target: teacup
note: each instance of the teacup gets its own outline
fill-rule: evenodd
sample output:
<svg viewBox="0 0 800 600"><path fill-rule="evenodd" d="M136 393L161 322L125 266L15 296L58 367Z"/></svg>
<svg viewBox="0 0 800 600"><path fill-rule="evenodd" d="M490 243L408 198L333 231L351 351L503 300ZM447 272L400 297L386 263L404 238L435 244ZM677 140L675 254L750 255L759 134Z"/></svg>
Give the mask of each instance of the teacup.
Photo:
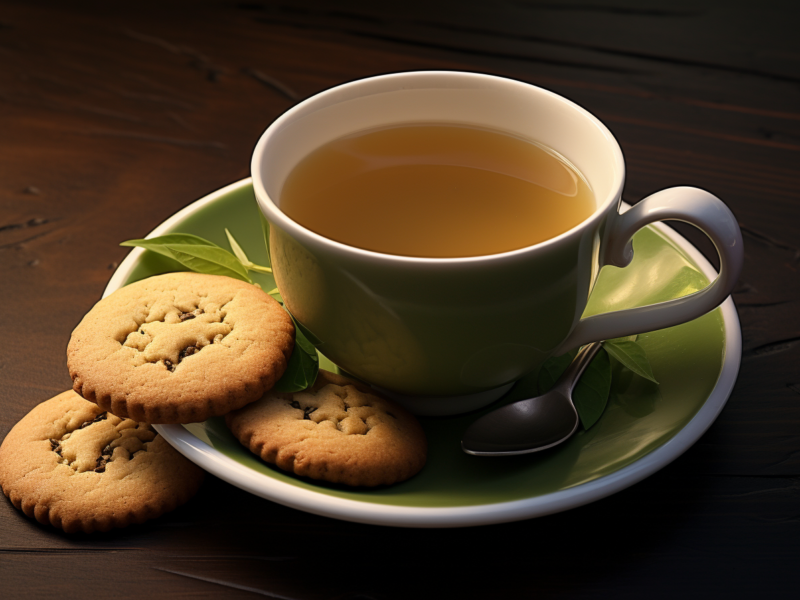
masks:
<svg viewBox="0 0 800 600"><path fill-rule="evenodd" d="M269 227L268 245L275 277L287 309L321 341L320 351L347 372L400 399L417 414L441 415L465 412L495 401L517 381L549 358L589 342L666 328L697 318L718 306L732 292L743 262L742 238L736 219L722 201L704 190L687 187L670 188L653 194L620 215L619 211L626 167L618 144L607 128L585 109L551 92L523 82L482 74L444 71L400 73L373 77L337 86L301 102L273 122L257 143L251 164L255 196ZM460 124L495 130L538 142L566 157L584 175L595 195L596 207L591 216L566 232L538 244L498 254L461 258L423 258L382 254L327 239L291 220L281 209L281 190L290 172L305 156L331 140L373 128L416 123ZM633 257L631 238L636 231L650 223L668 218L692 223L710 236L720 255L720 275L708 287L692 295L653 305L581 318L601 266L627 266Z"/></svg>

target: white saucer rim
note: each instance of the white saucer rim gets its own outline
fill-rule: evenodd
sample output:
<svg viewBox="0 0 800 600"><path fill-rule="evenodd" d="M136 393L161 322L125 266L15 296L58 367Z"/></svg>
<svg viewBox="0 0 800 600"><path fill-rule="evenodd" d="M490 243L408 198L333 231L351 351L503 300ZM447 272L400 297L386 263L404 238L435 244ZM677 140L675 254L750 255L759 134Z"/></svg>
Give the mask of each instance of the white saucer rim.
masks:
<svg viewBox="0 0 800 600"><path fill-rule="evenodd" d="M556 492L513 501L457 507L413 507L374 503L335 497L289 484L259 473L228 457L196 437L181 425L155 425L156 429L169 443L190 460L214 475L250 493L309 513L360 523L403 527L440 528L485 525L516 521L556 513L590 503L618 492L644 479L669 464L694 444L714 422L726 403L736 382L741 361L741 329L733 300L729 297L720 307L724 323L725 349L721 372L714 388L697 414L676 434L661 446L623 468L595 480ZM228 194L252 185L252 178L245 178L217 190L190 204L170 217L148 234L147 238L162 235L194 213ZM663 223L651 225L685 252L711 281L717 276L717 272L705 257L683 236ZM103 293L104 297L121 287L130 275L144 250L135 247L125 258L114 273Z"/></svg>

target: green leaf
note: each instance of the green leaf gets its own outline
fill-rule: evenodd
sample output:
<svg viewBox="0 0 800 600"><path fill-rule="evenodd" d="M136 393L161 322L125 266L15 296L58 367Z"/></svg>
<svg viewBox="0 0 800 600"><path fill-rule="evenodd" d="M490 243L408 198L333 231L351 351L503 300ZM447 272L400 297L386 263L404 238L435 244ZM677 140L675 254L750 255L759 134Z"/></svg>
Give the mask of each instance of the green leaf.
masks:
<svg viewBox="0 0 800 600"><path fill-rule="evenodd" d="M314 359L297 347L291 355L287 369L279 380L275 385L273 389L280 392L294 392L301 391L313 385L319 369L319 365L318 358Z"/></svg>
<svg viewBox="0 0 800 600"><path fill-rule="evenodd" d="M294 321L295 325L299 331L301 331L305 339L316 348L322 344L322 341L318 338L308 329L303 325L295 320Z"/></svg>
<svg viewBox="0 0 800 600"><path fill-rule="evenodd" d="M304 335L300 329L296 327L295 340L295 345L286 370L283 375L275 385L274 389L281 392L294 392L303 390L314 384L319 368L319 357L313 345Z"/></svg>
<svg viewBox="0 0 800 600"><path fill-rule="evenodd" d="M119 245L127 247L140 247L168 257L175 260L175 255L167 247L168 244L185 244L202 245L216 247L216 244L195 235L178 233L147 239L136 239L124 241Z"/></svg>
<svg viewBox="0 0 800 600"><path fill-rule="evenodd" d="M263 273L272 273L272 269L268 267L265 267L252 263L248 258L243 250L226 227L225 230L230 245L235 255L246 269Z"/></svg>
<svg viewBox="0 0 800 600"><path fill-rule="evenodd" d="M135 239L122 242L120 246L132 246L141 247L157 251L155 247L162 246L165 244L183 244L204 245L218 247L217 245L210 241L195 235L180 233L176 233L147 239Z"/></svg>
<svg viewBox="0 0 800 600"><path fill-rule="evenodd" d="M583 373L573 392L573 402L579 415L583 427L586 431L595 424L603 414L609 398L612 375L611 366L608 354L601 349Z"/></svg>
<svg viewBox="0 0 800 600"><path fill-rule="evenodd" d="M645 352L638 343L631 341L608 341L603 346L610 355L624 366L633 372L655 383L658 383L654 376Z"/></svg>
<svg viewBox="0 0 800 600"><path fill-rule="evenodd" d="M224 275L251 282L243 265L230 253L208 240L191 234L175 233L148 239L137 239L121 242L120 246L141 247L174 259L189 269L197 272Z"/></svg>
<svg viewBox="0 0 800 600"><path fill-rule="evenodd" d="M290 316L296 329L299 334L299 339L308 353L315 353L317 348L322 342L308 329L303 325L297 321L295 317L286 309Z"/></svg>
<svg viewBox="0 0 800 600"><path fill-rule="evenodd" d="M608 355L601 349L585 370L574 390L572 395L574 403L584 429L588 430L600 417L604 411L609 397L611 382L611 369ZM541 367L538 378L540 395L550 390L572 361L577 351L573 351L563 355L549 358Z"/></svg>
<svg viewBox="0 0 800 600"><path fill-rule="evenodd" d="M318 339L296 320L292 314L287 310L295 326L295 346L285 373L275 385L276 391L287 392L301 391L312 385L316 379L319 368L319 357L315 346L319 344Z"/></svg>
<svg viewBox="0 0 800 600"><path fill-rule="evenodd" d="M257 272L269 274L273 272L271 268L262 266L253 263L249 263L245 265L248 270L256 271Z"/></svg>
<svg viewBox="0 0 800 600"><path fill-rule="evenodd" d="M225 232L232 250L234 254L242 263L246 267L251 264L248 258L243 250L237 242L233 236L227 228L225 228Z"/></svg>
<svg viewBox="0 0 800 600"><path fill-rule="evenodd" d="M292 315L292 319L296 329L295 340L295 344L308 354L316 357L316 346L306 337L303 327L302 329Z"/></svg>
<svg viewBox="0 0 800 600"><path fill-rule="evenodd" d="M217 246L212 246L193 244L164 244L165 248L170 251L175 259L188 268L199 273L224 275L252 283L246 269L236 257L226 250Z"/></svg>

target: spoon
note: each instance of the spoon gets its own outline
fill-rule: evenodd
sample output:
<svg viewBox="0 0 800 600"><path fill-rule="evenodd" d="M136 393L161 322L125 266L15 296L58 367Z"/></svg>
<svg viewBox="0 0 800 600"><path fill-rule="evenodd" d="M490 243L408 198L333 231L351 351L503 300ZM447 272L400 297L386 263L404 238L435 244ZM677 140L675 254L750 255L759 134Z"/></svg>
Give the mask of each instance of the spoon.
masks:
<svg viewBox="0 0 800 600"><path fill-rule="evenodd" d="M466 431L462 439L462 450L469 454L481 456L504 456L537 452L556 446L571 437L577 429L579 418L571 397L578 380L601 346L603 342L594 342L582 348L549 392L539 396L518 401L499 408L478 419Z"/></svg>

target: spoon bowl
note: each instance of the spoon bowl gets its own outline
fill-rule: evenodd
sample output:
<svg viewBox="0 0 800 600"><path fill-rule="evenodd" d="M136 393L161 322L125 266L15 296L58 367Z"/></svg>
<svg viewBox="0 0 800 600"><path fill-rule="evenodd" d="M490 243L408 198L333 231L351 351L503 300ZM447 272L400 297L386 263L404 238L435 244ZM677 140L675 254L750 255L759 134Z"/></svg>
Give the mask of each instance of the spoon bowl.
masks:
<svg viewBox="0 0 800 600"><path fill-rule="evenodd" d="M481 456L501 456L531 453L551 448L569 439L577 430L579 418L571 397L574 388L581 375L603 343L596 342L583 347L550 391L538 397L521 400L494 410L476 421L466 430L462 439L462 450L469 454Z"/></svg>

